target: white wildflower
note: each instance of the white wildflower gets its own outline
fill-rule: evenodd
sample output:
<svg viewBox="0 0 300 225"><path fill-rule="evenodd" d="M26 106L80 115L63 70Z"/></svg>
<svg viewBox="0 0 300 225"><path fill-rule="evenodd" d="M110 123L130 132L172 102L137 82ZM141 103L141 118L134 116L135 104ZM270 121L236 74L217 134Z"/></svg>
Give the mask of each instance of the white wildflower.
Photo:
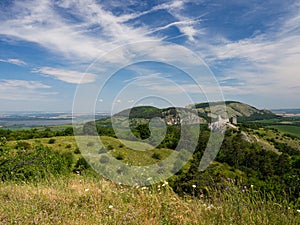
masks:
<svg viewBox="0 0 300 225"><path fill-rule="evenodd" d="M164 181L162 185L163 188L165 186L169 184L168 183L167 181Z"/></svg>

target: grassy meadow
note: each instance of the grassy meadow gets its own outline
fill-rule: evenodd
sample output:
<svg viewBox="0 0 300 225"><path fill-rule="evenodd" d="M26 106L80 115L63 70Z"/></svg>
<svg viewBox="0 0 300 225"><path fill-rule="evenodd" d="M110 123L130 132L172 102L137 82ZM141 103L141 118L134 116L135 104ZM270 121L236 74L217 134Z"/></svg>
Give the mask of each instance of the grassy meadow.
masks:
<svg viewBox="0 0 300 225"><path fill-rule="evenodd" d="M180 197L174 193L167 183L162 183L147 187L127 187L120 184L115 184L101 178L78 175L34 183L22 183L10 182L0 183L0 224L146 224L244 224L278 224L293 225L300 224L300 213L288 207L286 202L279 203L271 196L267 199L255 191L255 187L248 187L243 190L229 182L228 187L228 192L221 195L213 191L209 198L188 196Z"/></svg>

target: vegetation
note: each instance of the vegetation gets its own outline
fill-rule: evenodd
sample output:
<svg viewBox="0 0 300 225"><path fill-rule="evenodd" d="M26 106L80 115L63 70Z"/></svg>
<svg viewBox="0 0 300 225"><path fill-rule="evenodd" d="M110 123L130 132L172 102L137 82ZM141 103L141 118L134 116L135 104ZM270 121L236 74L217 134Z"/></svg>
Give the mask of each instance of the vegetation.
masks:
<svg viewBox="0 0 300 225"><path fill-rule="evenodd" d="M0 223L5 224L146 224L254 224L275 224L298 225L300 220L300 213L289 207L287 202L279 201L271 194L266 195L257 191L256 187L249 187L242 193L243 188L228 181L227 190L221 193L217 190L208 189L208 197L200 196L189 196L179 197L166 182L148 187L127 187L121 184L114 184L101 178L78 175L71 176L40 182L36 184L32 183L17 184L13 182L0 183Z"/></svg>
<svg viewBox="0 0 300 225"><path fill-rule="evenodd" d="M300 126L286 125L273 125L272 127L279 130L280 131L286 134L290 135L290 137L295 137L300 138Z"/></svg>
<svg viewBox="0 0 300 225"><path fill-rule="evenodd" d="M129 165L144 166L159 163L173 153L178 161L169 167L177 174L160 183L145 187L129 187L122 184L115 184L106 180L94 171L81 154L70 127L54 130L48 128L42 129L14 130L0 129L0 224L77 224L213 224L299 224L300 218L300 142L297 121L291 121L294 125L278 125L270 126L270 121L284 121L278 118L256 122L245 122L227 129L223 143L216 158L205 171L199 171L198 167L207 145L211 132L206 124L201 126L197 147L186 164L181 169L181 162L186 162L191 150L189 146L189 136L193 135L198 127L191 125L184 130L179 124L167 126L166 134L163 140L156 148L141 141L152 138L149 126L150 116L167 115L176 115L172 108L162 111L152 107L140 107L132 114L131 131L140 141L133 141L129 138L120 140L116 137L109 118L87 123L78 133L82 135L100 135L102 145L87 140L85 147L96 149L97 163L104 165L110 162L109 155ZM225 102L234 110L253 119L261 115L252 108L236 102ZM180 152L177 148L183 131L187 140L182 143ZM206 105L195 106L204 109ZM139 116L142 111L146 118ZM266 111L264 115L272 115ZM132 150L128 146L138 150Z"/></svg>

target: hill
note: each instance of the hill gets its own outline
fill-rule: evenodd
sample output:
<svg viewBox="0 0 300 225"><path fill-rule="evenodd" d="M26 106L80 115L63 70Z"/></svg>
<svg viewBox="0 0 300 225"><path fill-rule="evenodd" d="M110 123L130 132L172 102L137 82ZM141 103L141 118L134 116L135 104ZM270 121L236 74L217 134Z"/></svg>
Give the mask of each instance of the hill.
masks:
<svg viewBox="0 0 300 225"><path fill-rule="evenodd" d="M201 103L195 105L194 107L196 108L200 115L206 115L211 118L215 118L218 116L211 113L212 111L214 112L218 112L218 108L219 110L224 104L226 107L227 117L229 118L236 117L238 121L238 122L253 121L265 119L271 119L280 117L276 115L270 111L265 109L261 110L247 104L235 101L227 101L223 102ZM192 106L186 106L190 108Z"/></svg>
<svg viewBox="0 0 300 225"><path fill-rule="evenodd" d="M211 112L221 112L225 104L226 110L227 115L220 115L224 118L229 118L236 117L239 122L253 121L260 120L266 120L270 119L279 118L280 116L276 115L270 111L265 109L261 110L247 104L235 101L224 101L226 102L198 103L194 105L189 105L184 108L179 107L175 108L173 107L162 109L157 108L152 106L144 106L134 107L131 109L127 109L120 112L114 115L115 118L120 117L128 117L132 120L140 119L144 119L148 120L155 117L158 117L164 120L169 125L173 125L180 124L183 120L183 118L188 118L186 119L190 124L199 123L209 123L213 120L217 118L217 115ZM198 113L196 116L195 112L191 109L196 109Z"/></svg>

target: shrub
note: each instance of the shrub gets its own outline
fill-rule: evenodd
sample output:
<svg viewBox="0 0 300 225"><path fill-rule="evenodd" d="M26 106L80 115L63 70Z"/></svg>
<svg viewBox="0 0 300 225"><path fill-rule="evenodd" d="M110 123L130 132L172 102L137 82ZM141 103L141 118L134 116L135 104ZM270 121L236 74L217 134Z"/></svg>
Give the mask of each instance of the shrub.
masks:
<svg viewBox="0 0 300 225"><path fill-rule="evenodd" d="M90 166L86 160L82 157L80 157L77 161L74 167L73 171L75 172L79 171L77 172L81 172L85 170L90 168Z"/></svg>
<svg viewBox="0 0 300 225"><path fill-rule="evenodd" d="M110 150L113 150L114 149L112 145L108 145L107 148L108 152Z"/></svg>
<svg viewBox="0 0 300 225"><path fill-rule="evenodd" d="M67 144L66 147L68 149L72 147L72 145L71 144Z"/></svg>
<svg viewBox="0 0 300 225"><path fill-rule="evenodd" d="M104 155L103 157L102 155L99 161L100 163L105 164L109 162L109 157Z"/></svg>
<svg viewBox="0 0 300 225"><path fill-rule="evenodd" d="M75 151L74 149L74 154L80 154L81 153L79 147L76 147Z"/></svg>
<svg viewBox="0 0 300 225"><path fill-rule="evenodd" d="M11 180L36 180L45 179L49 177L63 174L67 174L70 172L73 161L73 155L69 153L65 153L61 154L59 152L55 151L48 147L44 147L44 146L40 144L33 147L31 151L24 151L16 150L17 154L11 150L7 151L2 154L0 152L0 178L2 181Z"/></svg>
<svg viewBox="0 0 300 225"><path fill-rule="evenodd" d="M91 147L95 145L95 143L93 142L88 142L87 145L87 147Z"/></svg>
<svg viewBox="0 0 300 225"><path fill-rule="evenodd" d="M97 153L102 154L106 153L106 151L104 147L102 147L99 151L99 152Z"/></svg>
<svg viewBox="0 0 300 225"><path fill-rule="evenodd" d="M117 160L123 160L124 158L124 156L120 153L118 153L116 157Z"/></svg>
<svg viewBox="0 0 300 225"><path fill-rule="evenodd" d="M29 150L31 147L30 143L29 143L25 141L18 141L15 146L16 149L19 150Z"/></svg>
<svg viewBox="0 0 300 225"><path fill-rule="evenodd" d="M54 144L56 140L52 138L50 140L49 138L48 144Z"/></svg>
<svg viewBox="0 0 300 225"><path fill-rule="evenodd" d="M160 160L161 159L161 155L158 153L154 152L151 157L154 159Z"/></svg>

